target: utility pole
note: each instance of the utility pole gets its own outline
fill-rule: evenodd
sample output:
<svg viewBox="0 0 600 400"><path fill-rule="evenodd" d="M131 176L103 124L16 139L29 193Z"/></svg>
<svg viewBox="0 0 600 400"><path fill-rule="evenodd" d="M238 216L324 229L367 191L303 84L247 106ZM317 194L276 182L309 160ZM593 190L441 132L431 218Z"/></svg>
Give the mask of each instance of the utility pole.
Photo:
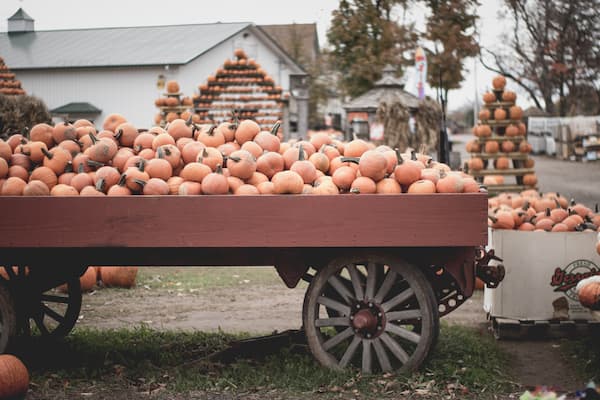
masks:
<svg viewBox="0 0 600 400"><path fill-rule="evenodd" d="M449 146L446 125L446 109L447 99L442 86L442 76L441 69L439 69L439 85L437 93L438 95L438 100L441 106L441 126L439 134L438 159L439 162L447 164L449 163Z"/></svg>

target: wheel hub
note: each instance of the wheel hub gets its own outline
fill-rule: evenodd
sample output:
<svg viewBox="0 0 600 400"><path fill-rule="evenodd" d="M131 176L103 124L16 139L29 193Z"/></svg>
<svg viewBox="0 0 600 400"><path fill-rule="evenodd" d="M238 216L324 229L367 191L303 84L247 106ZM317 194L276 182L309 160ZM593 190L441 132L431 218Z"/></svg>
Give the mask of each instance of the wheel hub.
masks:
<svg viewBox="0 0 600 400"><path fill-rule="evenodd" d="M378 337L383 331L385 326L385 314L379 305L371 302L364 302L360 302L355 304L351 312L350 318L352 327L353 327L356 334L367 339Z"/></svg>

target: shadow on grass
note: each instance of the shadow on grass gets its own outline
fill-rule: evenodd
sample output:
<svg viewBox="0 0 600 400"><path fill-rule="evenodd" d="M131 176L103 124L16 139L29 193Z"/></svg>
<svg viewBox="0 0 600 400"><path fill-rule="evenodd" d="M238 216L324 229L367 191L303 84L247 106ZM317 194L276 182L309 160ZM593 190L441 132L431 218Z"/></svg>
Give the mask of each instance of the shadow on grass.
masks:
<svg viewBox="0 0 600 400"><path fill-rule="evenodd" d="M475 397L482 398L481 393L508 393L512 388L506 377L507 359L497 346L492 338L475 330L456 326L443 326L437 347L420 371L411 375L386 374L362 375L357 369L339 372L324 368L317 364L304 346L293 345L279 348L266 358L239 360L227 365L211 361L208 355L226 348L229 342L248 337L221 333L155 331L146 327L132 329L104 330L77 329L63 341L51 344L38 340L30 340L17 348L16 352L30 369L34 386L49 396L57 389L61 395L105 387L148 392L158 388L170 393L182 393L199 390L215 392L227 391L237 393L267 390L278 390L296 395L313 393L359 395L364 398L380 398L412 393L453 395L459 398Z"/></svg>

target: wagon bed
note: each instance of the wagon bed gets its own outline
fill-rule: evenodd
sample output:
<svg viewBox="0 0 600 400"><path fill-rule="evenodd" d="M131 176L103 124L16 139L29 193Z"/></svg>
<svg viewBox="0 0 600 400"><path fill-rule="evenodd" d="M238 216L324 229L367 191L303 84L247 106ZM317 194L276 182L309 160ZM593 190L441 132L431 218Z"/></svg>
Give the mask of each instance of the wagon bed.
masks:
<svg viewBox="0 0 600 400"><path fill-rule="evenodd" d="M0 265L21 267L11 280L23 282L19 289L10 291L15 303L26 301L20 293L42 293L64 282L74 288L69 296L77 297L78 278L89 265L200 265L274 265L288 287L294 287L302 277L311 281L304 306L303 321L311 349L321 363L335 367L345 367L356 354L358 345L362 343L362 370L370 372L372 359L378 358L381 370L392 370L394 363L387 359L384 348L389 350L406 370L417 367L436 340L438 314L443 315L460 305L473 292L477 249L487 243L487 194L475 194L295 196L178 196L86 197L0 197L0 209L5 211L0 227ZM418 340L414 351L407 355L390 337L407 333L393 322L408 323L426 339ZM344 355L332 356L332 350L346 341L351 340ZM335 327L337 334L327 341L320 327ZM403 314L397 307L413 311ZM402 298L403 292L414 300ZM396 320L385 321L388 314ZM409 342L417 337L407 334ZM371 356L371 347L378 356ZM324 311L329 318L320 316Z"/></svg>

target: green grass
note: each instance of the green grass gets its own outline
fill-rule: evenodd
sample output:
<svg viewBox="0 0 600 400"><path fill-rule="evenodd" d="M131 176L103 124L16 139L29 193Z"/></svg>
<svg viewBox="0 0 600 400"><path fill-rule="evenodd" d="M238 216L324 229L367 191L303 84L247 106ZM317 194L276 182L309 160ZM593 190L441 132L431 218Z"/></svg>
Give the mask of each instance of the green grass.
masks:
<svg viewBox="0 0 600 400"><path fill-rule="evenodd" d="M318 393L329 396L376 398L396 396L400 393L458 394L458 398L485 398L482 394L507 393L511 388L503 372L507 370L507 359L496 346L494 340L468 328L443 326L438 346L420 372L407 376L392 374L365 376L355 370L337 372L324 368L317 364L304 346L287 346L267 358L245 360L225 365L207 360L208 355L226 347L229 341L248 336L217 333L156 331L145 327L128 330L100 330L78 329L61 343L50 346L39 343L29 343L18 352L31 371L34 390L43 393L42 398L46 396L68 395L107 388L137 392L157 388L173 394L194 391L246 393L273 390L300 396Z"/></svg>
<svg viewBox="0 0 600 400"><path fill-rule="evenodd" d="M137 285L139 287L147 286L152 289L166 289L192 291L196 289L213 288L233 288L245 285L259 285L282 284L281 278L278 275L274 267L141 267L138 272Z"/></svg>
<svg viewBox="0 0 600 400"><path fill-rule="evenodd" d="M563 355L568 358L575 367L578 373L583 380L588 380L597 382L600 381L600 342L598 339L600 332L596 331L587 337L573 340L564 340L561 344L561 349L563 349Z"/></svg>

